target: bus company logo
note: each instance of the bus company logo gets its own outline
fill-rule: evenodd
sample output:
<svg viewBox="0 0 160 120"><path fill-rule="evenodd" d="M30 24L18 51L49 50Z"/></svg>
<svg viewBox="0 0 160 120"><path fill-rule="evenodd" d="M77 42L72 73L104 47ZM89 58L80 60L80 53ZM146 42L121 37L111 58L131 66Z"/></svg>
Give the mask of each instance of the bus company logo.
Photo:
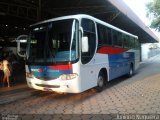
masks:
<svg viewBox="0 0 160 120"><path fill-rule="evenodd" d="M33 69L32 67L31 71L34 72L42 72L42 69Z"/></svg>

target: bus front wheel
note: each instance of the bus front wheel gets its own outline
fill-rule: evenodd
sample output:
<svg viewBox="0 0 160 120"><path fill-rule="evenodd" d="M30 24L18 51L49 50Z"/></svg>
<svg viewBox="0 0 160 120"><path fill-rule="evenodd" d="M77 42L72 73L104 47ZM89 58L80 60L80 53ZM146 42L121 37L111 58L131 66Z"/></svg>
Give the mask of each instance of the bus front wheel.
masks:
<svg viewBox="0 0 160 120"><path fill-rule="evenodd" d="M105 78L102 72L100 72L98 78L96 89L97 92L101 92L104 88L105 84Z"/></svg>

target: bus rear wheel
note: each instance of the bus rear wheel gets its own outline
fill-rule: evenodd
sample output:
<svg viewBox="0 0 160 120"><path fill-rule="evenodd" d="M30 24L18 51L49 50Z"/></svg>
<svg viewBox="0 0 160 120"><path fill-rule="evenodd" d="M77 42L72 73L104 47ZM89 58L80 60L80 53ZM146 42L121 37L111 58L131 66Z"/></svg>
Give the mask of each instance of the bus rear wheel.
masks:
<svg viewBox="0 0 160 120"><path fill-rule="evenodd" d="M105 84L105 78L103 73L101 72L100 71L98 78L96 89L97 92L99 92L103 91Z"/></svg>
<svg viewBox="0 0 160 120"><path fill-rule="evenodd" d="M130 77L132 77L134 73L133 65L131 63L130 67L129 72L127 76Z"/></svg>

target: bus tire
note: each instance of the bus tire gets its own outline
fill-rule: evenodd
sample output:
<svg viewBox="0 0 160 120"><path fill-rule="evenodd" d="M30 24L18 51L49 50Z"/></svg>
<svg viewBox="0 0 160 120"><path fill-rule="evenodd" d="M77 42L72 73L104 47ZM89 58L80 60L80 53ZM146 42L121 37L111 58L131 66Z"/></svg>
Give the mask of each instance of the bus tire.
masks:
<svg viewBox="0 0 160 120"><path fill-rule="evenodd" d="M133 64L130 65L129 73L127 75L128 77L132 77L134 73Z"/></svg>
<svg viewBox="0 0 160 120"><path fill-rule="evenodd" d="M103 73L101 71L98 76L97 84L96 89L97 92L99 92L103 91L105 84L105 78Z"/></svg>

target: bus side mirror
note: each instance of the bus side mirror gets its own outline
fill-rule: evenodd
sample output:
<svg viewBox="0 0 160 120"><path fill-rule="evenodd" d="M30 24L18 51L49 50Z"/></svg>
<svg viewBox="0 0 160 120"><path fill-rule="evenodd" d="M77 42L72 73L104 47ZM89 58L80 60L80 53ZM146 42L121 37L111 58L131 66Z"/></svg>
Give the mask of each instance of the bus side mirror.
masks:
<svg viewBox="0 0 160 120"><path fill-rule="evenodd" d="M16 38L17 46L17 53L20 57L24 57L25 59L26 55L26 53L25 55L26 51L26 48L23 48L22 49L21 44L23 44L27 43L28 35L21 35Z"/></svg>
<svg viewBox="0 0 160 120"><path fill-rule="evenodd" d="M82 37L82 52L88 52L89 50L89 45L88 38L89 37L86 36Z"/></svg>

